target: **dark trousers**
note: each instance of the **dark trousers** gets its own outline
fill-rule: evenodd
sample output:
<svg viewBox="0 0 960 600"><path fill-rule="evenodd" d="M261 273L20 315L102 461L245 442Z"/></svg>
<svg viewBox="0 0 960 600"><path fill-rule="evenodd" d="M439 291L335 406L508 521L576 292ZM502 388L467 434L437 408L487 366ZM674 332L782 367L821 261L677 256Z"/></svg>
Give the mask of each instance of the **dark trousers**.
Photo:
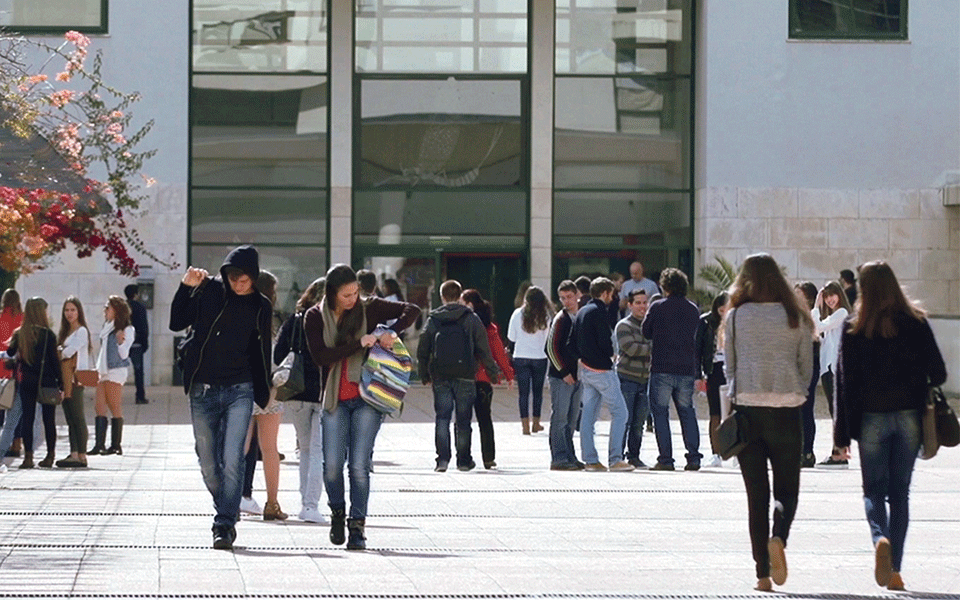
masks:
<svg viewBox="0 0 960 600"><path fill-rule="evenodd" d="M25 392L25 387L20 388L23 411L21 419L24 452L33 452L34 444L34 430L33 425L38 404L36 393L32 396ZM46 445L48 454L54 454L56 441L55 405L40 404L41 408Z"/></svg>
<svg viewBox="0 0 960 600"><path fill-rule="evenodd" d="M136 393L135 400L140 401L145 400L144 378L144 355L146 351L142 346L134 344L130 349L129 353L134 373Z"/></svg>
<svg viewBox="0 0 960 600"><path fill-rule="evenodd" d="M740 468L747 493L749 530L757 578L770 577L770 566L768 540L771 535L780 538L786 544L798 502L802 441L802 420L800 407L782 408L765 408L740 405L736 408L748 417L751 433L756 437L738 455ZM776 505L773 516L772 531L769 523L770 483L768 476L768 461L773 474L773 495Z"/></svg>
<svg viewBox="0 0 960 600"><path fill-rule="evenodd" d="M813 345L814 350L813 355L813 373L808 387L806 400L802 406L803 428L803 455L812 454L816 432L815 415L815 403L817 383L820 379L819 366L819 342Z"/></svg>
<svg viewBox="0 0 960 600"><path fill-rule="evenodd" d="M474 410L480 435L482 461L486 464L495 461L496 450L491 410L493 390L492 386L489 382L476 381L476 398L474 402Z"/></svg>
<svg viewBox="0 0 960 600"><path fill-rule="evenodd" d="M244 479L242 491L242 497L248 498L252 497L253 483L257 463L260 458L260 449L258 439L258 433L255 419L253 419L254 423L250 445L244 457Z"/></svg>
<svg viewBox="0 0 960 600"><path fill-rule="evenodd" d="M86 454L89 433L84 413L84 388L74 383L71 396L63 400L62 407L67 426L71 453Z"/></svg>

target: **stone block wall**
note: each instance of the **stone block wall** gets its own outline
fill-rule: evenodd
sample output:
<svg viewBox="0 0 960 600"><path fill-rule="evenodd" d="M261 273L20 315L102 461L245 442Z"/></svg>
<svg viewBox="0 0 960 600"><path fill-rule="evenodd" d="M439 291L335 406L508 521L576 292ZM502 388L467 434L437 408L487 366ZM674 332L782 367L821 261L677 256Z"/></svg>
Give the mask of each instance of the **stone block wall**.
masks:
<svg viewBox="0 0 960 600"><path fill-rule="evenodd" d="M697 190L695 214L696 270L719 255L737 264L749 254L762 251L770 253L785 267L789 278L797 280L810 280L819 285L838 277L839 271L872 260L883 259L889 262L912 298L919 299L930 313L936 315L960 315L960 207L943 205L941 189L832 189L711 187Z"/></svg>

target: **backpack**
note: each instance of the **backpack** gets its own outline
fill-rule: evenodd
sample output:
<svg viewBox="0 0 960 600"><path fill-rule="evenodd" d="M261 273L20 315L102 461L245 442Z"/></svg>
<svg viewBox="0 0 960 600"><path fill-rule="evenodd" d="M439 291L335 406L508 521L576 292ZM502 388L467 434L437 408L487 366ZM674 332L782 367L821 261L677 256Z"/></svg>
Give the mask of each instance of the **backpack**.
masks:
<svg viewBox="0 0 960 600"><path fill-rule="evenodd" d="M464 320L473 314L466 310L462 316L455 320L444 320L434 319L437 329L434 336L430 367L431 376L438 379L474 379L476 370L473 342Z"/></svg>

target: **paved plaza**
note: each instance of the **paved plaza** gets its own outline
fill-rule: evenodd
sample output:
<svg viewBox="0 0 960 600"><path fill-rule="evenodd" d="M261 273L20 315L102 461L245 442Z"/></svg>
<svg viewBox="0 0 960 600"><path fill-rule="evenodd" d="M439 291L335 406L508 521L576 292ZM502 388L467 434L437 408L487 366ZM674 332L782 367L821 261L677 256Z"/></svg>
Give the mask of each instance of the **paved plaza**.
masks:
<svg viewBox="0 0 960 600"><path fill-rule="evenodd" d="M330 545L326 526L299 522L298 470L292 424L281 426L280 450L287 455L281 471L280 504L292 517L286 522L263 522L259 517L243 516L234 552L211 550L212 502L202 483L194 452L188 406L180 388L149 388L150 405L134 405L131 386L125 388L124 456L90 457L88 470L12 469L0 476L0 598L599 598L758 598L747 532L746 499L739 471L728 467L695 472L570 473L549 471L547 431L523 437L516 415L515 390L496 389L497 470L434 473L432 401L428 389L414 388L402 419L386 421L377 440L365 553ZM792 599L885 597L960 598L960 449L944 449L936 459L919 463L914 476L911 524L903 570L909 592L894 594L873 583L873 556L859 492L860 476L856 459L847 471L803 470L799 510L787 548L789 580L777 590ZM816 452L821 457L829 451L829 421L821 417ZM656 454L653 434L645 434L641 459L652 464ZM597 425L600 454L605 456L607 421ZM683 464L679 427L673 420L674 449ZM264 503L262 472L258 470L254 497ZM61 457L67 449L66 428L59 426ZM705 406L698 410L705 448ZM478 435L474 427L474 450L479 463Z"/></svg>

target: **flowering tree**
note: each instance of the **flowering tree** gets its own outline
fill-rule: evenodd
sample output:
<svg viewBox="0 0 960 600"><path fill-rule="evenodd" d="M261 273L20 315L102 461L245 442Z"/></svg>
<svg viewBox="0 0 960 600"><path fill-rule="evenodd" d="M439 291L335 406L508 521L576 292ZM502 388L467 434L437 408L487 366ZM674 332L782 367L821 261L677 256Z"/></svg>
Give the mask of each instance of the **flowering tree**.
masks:
<svg viewBox="0 0 960 600"><path fill-rule="evenodd" d="M12 277L48 266L51 257L64 250L69 240L80 258L99 250L105 252L112 267L124 275L136 276L138 264L129 256L128 247L158 263L173 267L177 266L152 254L144 245L136 231L127 226L123 213L136 213L145 197L144 190L155 182L141 173L144 161L156 152L136 149L153 126L153 120L132 131L130 106L141 98L138 93L124 93L106 84L101 76L102 56L99 51L92 57L92 66L87 66L89 38L71 30L59 46L53 47L40 41L0 34L0 133L8 132L6 143L19 142L26 150L7 161L4 175L18 185L0 188L0 269ZM42 56L43 63L35 68L28 64L28 56Z"/></svg>

